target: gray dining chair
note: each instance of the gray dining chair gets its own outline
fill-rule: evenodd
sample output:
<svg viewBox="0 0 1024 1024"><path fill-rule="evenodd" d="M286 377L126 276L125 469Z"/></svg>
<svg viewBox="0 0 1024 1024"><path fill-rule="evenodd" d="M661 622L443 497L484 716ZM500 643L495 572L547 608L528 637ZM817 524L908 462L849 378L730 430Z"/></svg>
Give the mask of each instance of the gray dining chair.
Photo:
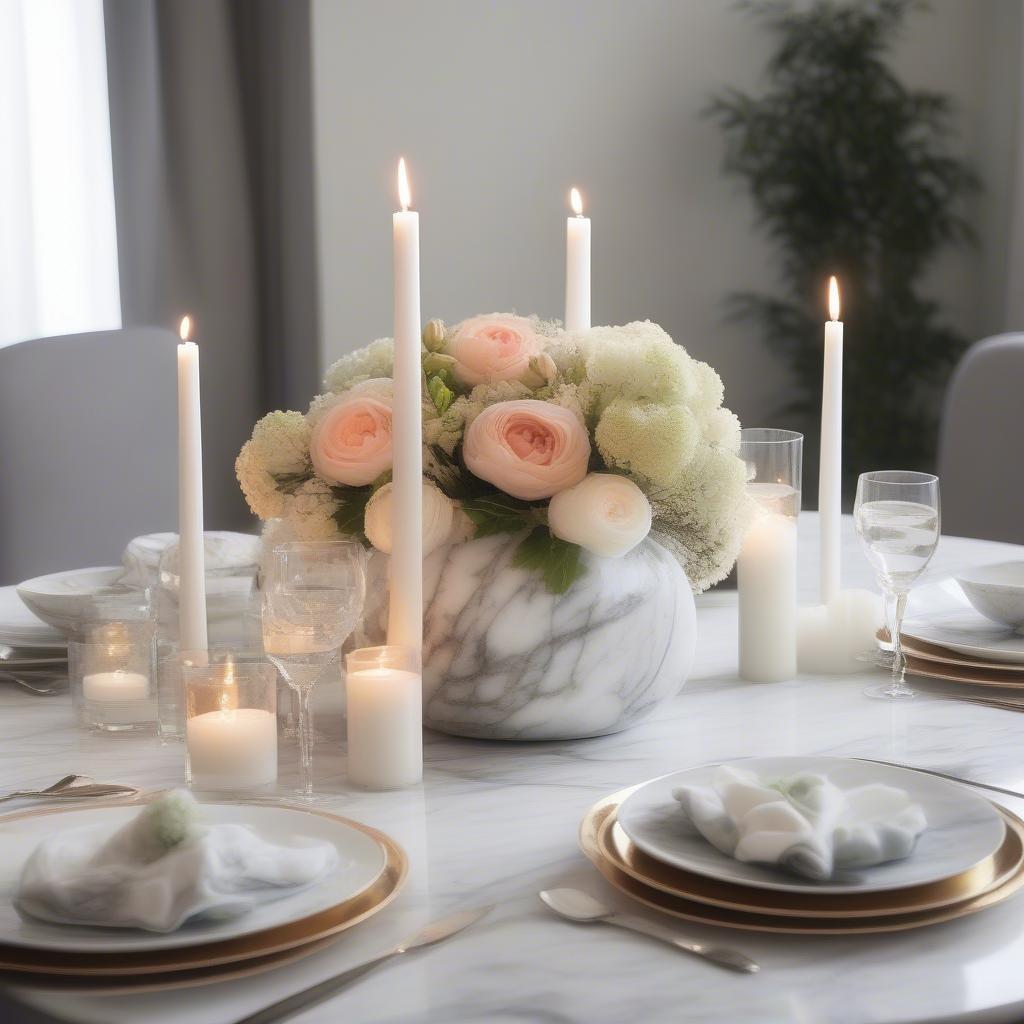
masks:
<svg viewBox="0 0 1024 1024"><path fill-rule="evenodd" d="M169 330L145 327L34 339L0 349L0 584L10 584L46 572L119 563L124 546L134 535L176 529L176 336Z"/></svg>
<svg viewBox="0 0 1024 1024"><path fill-rule="evenodd" d="M973 345L962 359L951 380L942 417L939 452L943 532L947 534L1024 544L1024 369L1024 333L1007 333L988 338Z"/></svg>

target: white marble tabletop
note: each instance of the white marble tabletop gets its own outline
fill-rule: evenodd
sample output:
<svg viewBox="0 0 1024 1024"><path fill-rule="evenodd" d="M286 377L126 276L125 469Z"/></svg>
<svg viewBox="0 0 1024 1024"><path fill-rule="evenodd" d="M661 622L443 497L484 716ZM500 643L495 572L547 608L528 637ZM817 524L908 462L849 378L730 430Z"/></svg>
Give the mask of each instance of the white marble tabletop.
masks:
<svg viewBox="0 0 1024 1024"><path fill-rule="evenodd" d="M341 718L321 713L317 724L329 735L316 754L321 787L332 794L325 806L393 833L405 846L413 864L410 884L393 906L316 955L257 978L151 995L83 997L20 987L17 995L62 1020L114 1024L224 1024L362 961L427 920L459 908L496 903L492 915L457 938L384 967L333 999L294 1019L309 1024L336 1022L599 1022L644 1021L824 1022L1017 1021L1024 1015L1024 894L969 919L908 933L858 938L761 935L693 927L694 936L739 946L764 965L759 976L732 976L657 943L602 926L576 926L550 916L535 896L540 888L572 884L617 898L577 849L576 833L581 816L594 801L613 790L684 766L745 755L838 754L902 761L1024 791L1024 714L927 699L892 706L864 698L860 692L870 678L802 678L782 684L747 684L736 679L736 596L715 593L699 601L697 662L684 692L653 718L626 733L588 741L511 745L428 736L423 788L389 795L350 791L345 781ZM3 789L41 786L70 771L150 787L166 787L182 780L182 748L147 738L97 737L74 729L68 698L37 698L0 685L0 760ZM944 537L929 575L938 579L962 565L1021 555L1012 547ZM802 598L810 603L815 595L816 515L801 517ZM869 586L871 578L847 519L844 558L845 585Z"/></svg>

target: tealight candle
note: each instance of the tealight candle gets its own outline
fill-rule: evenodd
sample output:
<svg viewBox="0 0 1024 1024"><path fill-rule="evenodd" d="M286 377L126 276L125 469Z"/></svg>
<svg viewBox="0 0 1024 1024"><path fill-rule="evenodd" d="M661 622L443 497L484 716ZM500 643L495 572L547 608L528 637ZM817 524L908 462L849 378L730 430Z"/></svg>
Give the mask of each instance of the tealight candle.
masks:
<svg viewBox="0 0 1024 1024"><path fill-rule="evenodd" d="M422 778L422 685L417 652L407 648L384 646L354 651L347 656L347 705L348 773L352 783L371 789L397 789L418 784Z"/></svg>
<svg viewBox="0 0 1024 1024"><path fill-rule="evenodd" d="M210 656L228 659L210 666L205 655L182 664L186 690L187 716L185 730L188 784L196 789L226 792L262 789L275 783L277 778L277 753L276 672L259 654L245 655L234 651L222 655L215 652Z"/></svg>

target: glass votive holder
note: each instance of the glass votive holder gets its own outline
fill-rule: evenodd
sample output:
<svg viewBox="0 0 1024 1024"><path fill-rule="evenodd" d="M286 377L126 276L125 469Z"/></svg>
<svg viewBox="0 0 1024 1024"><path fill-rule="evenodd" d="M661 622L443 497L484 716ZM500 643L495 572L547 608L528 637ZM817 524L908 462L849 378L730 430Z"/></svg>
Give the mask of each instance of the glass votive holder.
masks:
<svg viewBox="0 0 1024 1024"><path fill-rule="evenodd" d="M265 790L276 785L278 771L277 670L257 651L218 650L206 652L184 652L178 656L178 667L184 688L185 708L186 783L194 789L208 792L231 793Z"/></svg>
<svg viewBox="0 0 1024 1024"><path fill-rule="evenodd" d="M423 766L422 741L422 678L419 652L412 648L391 645L356 649L347 655L346 666L348 776L352 783L370 789L398 789L418 784L422 780Z"/></svg>
<svg viewBox="0 0 1024 1024"><path fill-rule="evenodd" d="M119 635L116 631L101 643L72 640L68 643L69 675L73 706L82 728L105 732L153 731L157 719L154 644L152 635L130 642L110 639Z"/></svg>
<svg viewBox="0 0 1024 1024"><path fill-rule="evenodd" d="M765 428L745 428L741 433L740 455L747 464L748 478L747 491L754 504L754 517L746 533L737 562L739 614L739 675L746 680L768 682L788 680L797 674L797 518L801 505L802 435L791 431Z"/></svg>

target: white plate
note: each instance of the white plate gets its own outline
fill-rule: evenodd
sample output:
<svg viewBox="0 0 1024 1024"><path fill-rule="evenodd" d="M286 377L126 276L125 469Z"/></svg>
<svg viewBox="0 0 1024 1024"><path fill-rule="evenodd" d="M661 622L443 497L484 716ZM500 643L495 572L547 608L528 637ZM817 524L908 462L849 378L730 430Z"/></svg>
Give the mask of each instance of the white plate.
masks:
<svg viewBox="0 0 1024 1024"><path fill-rule="evenodd" d="M386 851L370 836L336 819L325 817L301 808L275 805L203 803L203 818L210 822L248 824L266 840L285 845L301 836L331 841L338 850L340 866L335 873L315 886L263 906L236 920L224 922L202 922L185 926L170 934L151 933L136 929L111 929L57 925L19 916L12 903L23 864L37 845L57 828L102 827L114 831L141 811L138 804L114 807L73 807L56 814L46 814L13 820L0 819L0 943L29 948L82 953L154 951L227 940L284 925L328 909L363 892L379 878L386 865Z"/></svg>
<svg viewBox="0 0 1024 1024"><path fill-rule="evenodd" d="M71 570L42 576L20 583L16 589L18 595L33 613L62 635L76 628L78 622L90 598L97 593L116 584L125 574L124 566L107 566Z"/></svg>
<svg viewBox="0 0 1024 1024"><path fill-rule="evenodd" d="M42 646L62 646L65 642L62 634L52 626L41 620L24 602L14 586L0 587L0 643L15 646L37 647Z"/></svg>
<svg viewBox="0 0 1024 1024"><path fill-rule="evenodd" d="M708 785L718 765L701 766L667 775L647 783L625 800L618 813L619 823L636 846L654 858L687 871L731 883L781 891L838 894L881 891L934 882L963 872L996 852L1005 835L1004 821L989 801L954 784L902 768L843 758L815 757L747 758L731 763L769 779L807 771L825 775L844 789L875 782L903 788L923 807L929 824L909 858L867 869L854 876L821 884L766 867L742 863L719 852L691 826L671 792L680 785Z"/></svg>

